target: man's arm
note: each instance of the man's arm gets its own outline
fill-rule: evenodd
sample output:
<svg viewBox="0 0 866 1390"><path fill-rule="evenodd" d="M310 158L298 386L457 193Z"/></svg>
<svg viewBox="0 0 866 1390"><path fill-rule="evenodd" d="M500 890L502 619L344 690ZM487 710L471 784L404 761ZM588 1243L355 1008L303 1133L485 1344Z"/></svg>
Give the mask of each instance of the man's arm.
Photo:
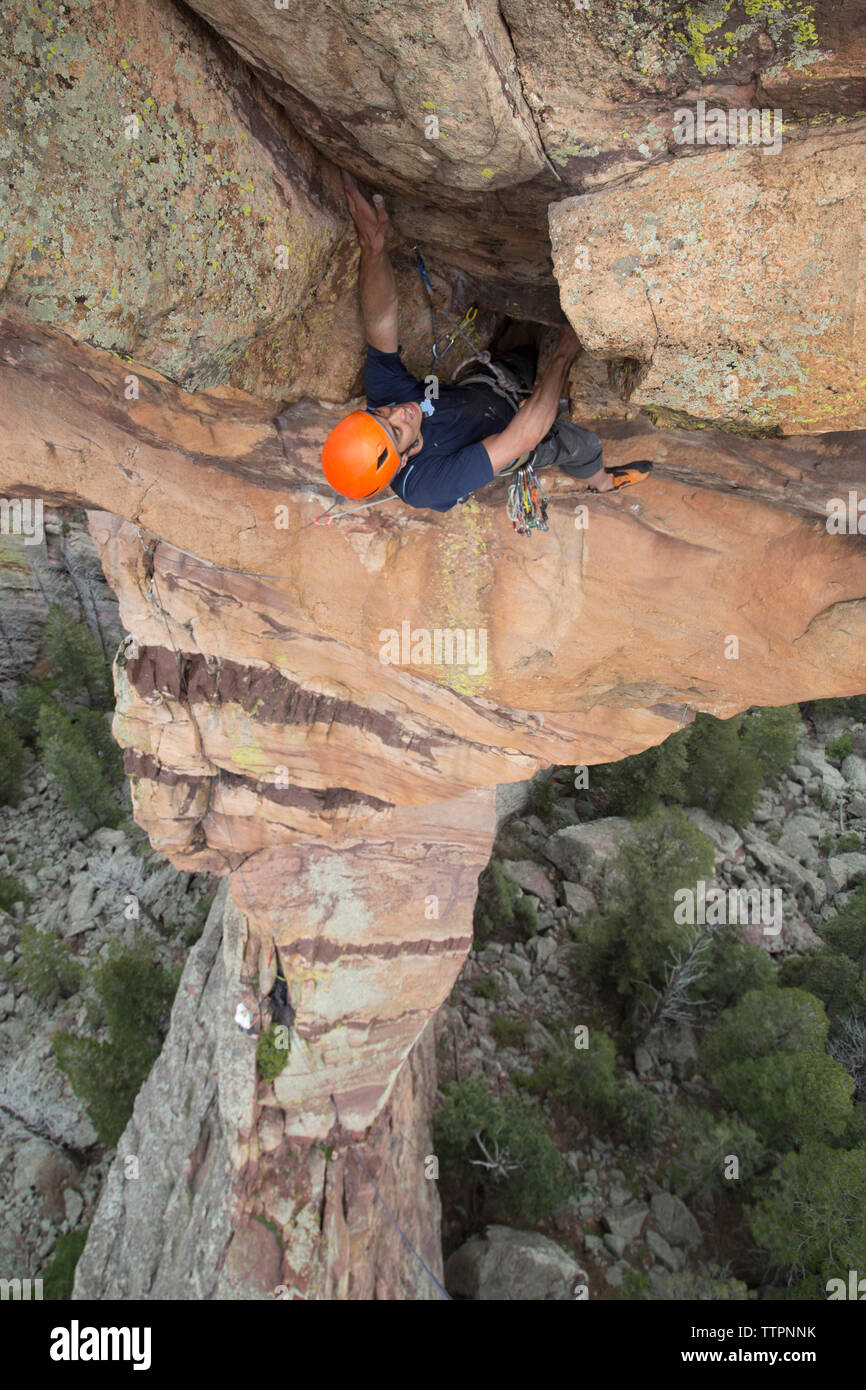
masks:
<svg viewBox="0 0 866 1390"><path fill-rule="evenodd" d="M544 438L557 418L562 389L569 368L580 348L579 341L570 326L563 326L555 353L536 390L519 409L505 430L482 441L490 458L494 473L498 473L512 461L533 448Z"/></svg>
<svg viewBox="0 0 866 1390"><path fill-rule="evenodd" d="M361 251L360 272L360 295L367 342L373 347L388 353L396 352L398 347L398 298L395 278L385 247L388 218L381 195L375 193L372 206L361 194L354 179L343 169L342 176L349 210L358 230Z"/></svg>

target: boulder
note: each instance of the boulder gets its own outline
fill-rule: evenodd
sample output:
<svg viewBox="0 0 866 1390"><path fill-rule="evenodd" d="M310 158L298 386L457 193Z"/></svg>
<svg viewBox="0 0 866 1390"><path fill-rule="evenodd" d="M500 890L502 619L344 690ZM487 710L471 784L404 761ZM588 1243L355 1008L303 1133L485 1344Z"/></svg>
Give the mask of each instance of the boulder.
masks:
<svg viewBox="0 0 866 1390"><path fill-rule="evenodd" d="M827 764L823 770L821 775L823 787L834 794L845 789L846 783L841 771L829 764Z"/></svg>
<svg viewBox="0 0 866 1390"><path fill-rule="evenodd" d="M92 907L95 890L94 883L88 874L81 874L74 884L67 901L68 927L68 934L73 934L84 926L92 923L93 916Z"/></svg>
<svg viewBox="0 0 866 1390"><path fill-rule="evenodd" d="M551 1240L537 1233L515 1230L505 1226L489 1225L484 1236L474 1236L450 1256L445 1267L446 1288L455 1297L480 1301L571 1301L576 1282L585 1282L586 1276L576 1261Z"/></svg>
<svg viewBox="0 0 866 1390"><path fill-rule="evenodd" d="M563 880L561 887L565 902L571 914L581 916L594 909L597 905L596 897L591 891L582 885Z"/></svg>
<svg viewBox="0 0 866 1390"><path fill-rule="evenodd" d="M13 1185L15 1191L34 1188L47 1197L57 1194L75 1175L77 1171L73 1162L61 1149L39 1138L32 1138L20 1147L15 1159Z"/></svg>
<svg viewBox="0 0 866 1390"><path fill-rule="evenodd" d="M651 1208L658 1232L671 1246L694 1248L700 1245L702 1238L700 1227L684 1202L673 1194L663 1192L652 1195Z"/></svg>
<svg viewBox="0 0 866 1390"><path fill-rule="evenodd" d="M549 214L554 270L561 289L562 306L587 352L602 358L631 357L643 365L629 399L631 404L682 411L701 420L773 421L788 435L820 427L822 416L832 418L834 430L856 430L866 425L866 400L859 386L866 349L866 327L847 291L850 264L856 264L864 188L862 132L852 128L843 136L818 133L783 143L773 155L741 143L720 153L709 149L647 167L619 184L550 204ZM818 284L838 307L828 316L807 296L779 300L776 284ZM743 345L741 332L744 286L748 286L749 316L762 325L761 335ZM849 225L828 202L828 189L843 186L854 214ZM748 239L731 238L731 226L750 226ZM738 392L731 393L727 374L735 361ZM845 405L839 403L839 391L851 393Z"/></svg>
<svg viewBox="0 0 866 1390"><path fill-rule="evenodd" d="M674 1250L659 1232L650 1228L646 1234L646 1244L654 1260L663 1263L669 1271L675 1272L682 1267L683 1258L681 1253Z"/></svg>
<svg viewBox="0 0 866 1390"><path fill-rule="evenodd" d="M789 885L795 891L806 888L811 890L813 898L820 895L817 875L805 868L779 847L759 836L745 831L746 845L750 854L772 877L774 887Z"/></svg>
<svg viewBox="0 0 866 1390"><path fill-rule="evenodd" d="M836 856L830 856L827 862L826 873L832 892L839 892L851 885L860 881L866 873L866 854L857 852L847 852Z"/></svg>
<svg viewBox="0 0 866 1390"><path fill-rule="evenodd" d="M821 778L830 766L823 750L806 744L798 746L796 754L798 764L805 765L816 775Z"/></svg>
<svg viewBox="0 0 866 1390"><path fill-rule="evenodd" d="M634 1202L627 1205L609 1207L605 1211L603 1217L604 1224L611 1235L621 1239L626 1245L638 1238L650 1213L649 1208Z"/></svg>
<svg viewBox="0 0 866 1390"><path fill-rule="evenodd" d="M69 1187L64 1191L63 1198L65 1216L71 1228L77 1226L84 1209L84 1202L80 1193L74 1187Z"/></svg>
<svg viewBox="0 0 866 1390"><path fill-rule="evenodd" d="M631 833L631 821L622 817L609 817L585 824L566 827L549 836L546 842L544 852L547 858L570 880L576 879L591 885L599 882L611 858L615 857L624 838Z"/></svg>
<svg viewBox="0 0 866 1390"><path fill-rule="evenodd" d="M548 936L534 936L527 944L527 950L533 957L539 967L544 967L555 955L557 951L557 943L554 937Z"/></svg>
<svg viewBox="0 0 866 1390"><path fill-rule="evenodd" d="M819 860L818 850L811 837L801 829L789 823L784 826L779 842L778 847L785 854L801 863L805 867L813 868L818 864Z"/></svg>
<svg viewBox="0 0 866 1390"><path fill-rule="evenodd" d="M90 843L101 848L115 848L127 845L128 838L124 830L102 827L94 830L90 837Z"/></svg>
<svg viewBox="0 0 866 1390"><path fill-rule="evenodd" d="M789 779L806 786L810 782L813 774L811 769L807 765L794 763L789 766L787 770L787 774Z"/></svg>
<svg viewBox="0 0 866 1390"><path fill-rule="evenodd" d="M690 1080L698 1070L699 1062L697 1040L694 1030L686 1023L666 1028L662 1031L660 1040L656 1045L659 1057L671 1062L676 1076L680 1081Z"/></svg>
<svg viewBox="0 0 866 1390"><path fill-rule="evenodd" d="M860 793L866 792L866 765L861 757L850 753L841 763L840 772L846 783Z"/></svg>
<svg viewBox="0 0 866 1390"><path fill-rule="evenodd" d="M780 948L786 951L801 954L809 953L820 948L822 940L805 919L797 913L786 913L783 917L783 927L779 938Z"/></svg>
<svg viewBox="0 0 866 1390"><path fill-rule="evenodd" d="M703 834L714 844L715 860L717 864L724 859L735 859L743 850L743 840L737 831L731 826L717 820L700 807L686 807L684 812Z"/></svg>
<svg viewBox="0 0 866 1390"><path fill-rule="evenodd" d="M502 870L507 878L518 885L526 893L532 894L546 904L554 902L556 896L549 872L541 865L531 860L506 860L501 861Z"/></svg>

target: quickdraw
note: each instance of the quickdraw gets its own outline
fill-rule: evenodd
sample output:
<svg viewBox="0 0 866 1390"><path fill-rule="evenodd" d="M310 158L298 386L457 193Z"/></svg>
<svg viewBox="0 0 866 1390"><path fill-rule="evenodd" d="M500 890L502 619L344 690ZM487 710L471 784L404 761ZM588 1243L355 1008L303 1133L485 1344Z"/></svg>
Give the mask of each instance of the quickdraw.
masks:
<svg viewBox="0 0 866 1390"><path fill-rule="evenodd" d="M548 497L541 488L534 470L531 465L527 464L519 468L509 488L507 500L507 514L512 523L514 530L520 535L528 535L535 529L548 531L547 510Z"/></svg>
<svg viewBox="0 0 866 1390"><path fill-rule="evenodd" d="M418 269L430 306L432 327L432 352L431 371L452 348L459 336L471 350L471 355L463 360L452 372L451 380L454 385L463 370L471 363L477 362L493 375L501 388L520 397L532 394L532 388L516 387L514 381L507 378L501 369L492 359L489 350L479 349L463 331L475 322L478 312L478 304L472 304L459 322L436 301L428 273L419 248L416 242L411 248L415 255ZM438 335L436 318L437 312L451 325L451 331L440 346Z"/></svg>
<svg viewBox="0 0 866 1390"><path fill-rule="evenodd" d="M415 243L411 249L415 255L419 274L427 296L431 312L432 334L432 367L436 365L453 347L458 337L462 338L472 352L472 357L466 361L474 360L478 354L477 344L473 342L464 330L474 323L478 313L478 304L472 304L459 322L436 300L430 279L418 245ZM451 331L440 346L437 324L437 314L446 320Z"/></svg>

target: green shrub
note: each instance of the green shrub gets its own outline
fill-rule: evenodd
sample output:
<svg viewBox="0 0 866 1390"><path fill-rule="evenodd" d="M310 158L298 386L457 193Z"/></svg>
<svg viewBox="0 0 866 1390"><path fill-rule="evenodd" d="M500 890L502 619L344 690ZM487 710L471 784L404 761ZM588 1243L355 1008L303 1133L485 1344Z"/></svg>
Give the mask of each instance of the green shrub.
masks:
<svg viewBox="0 0 866 1390"><path fill-rule="evenodd" d="M29 995L52 1007L62 998L68 998L80 988L83 978L83 972L81 964L56 930L40 931L31 923L22 924L19 948L20 956L13 969L13 973Z"/></svg>
<svg viewBox="0 0 866 1390"><path fill-rule="evenodd" d="M729 1156L736 1156L739 1164L736 1180L736 1191L752 1183L759 1174L765 1151L763 1144L753 1129L737 1116L723 1113L717 1115L707 1109L676 1105L671 1107L668 1117L673 1127L677 1151L668 1168L675 1192L684 1200L704 1200L729 1185L735 1179L725 1177Z"/></svg>
<svg viewBox="0 0 866 1390"><path fill-rule="evenodd" d="M572 1037L561 1033L554 1047L545 1049L532 1077L531 1090L549 1095L567 1107L573 1115L589 1118L617 1130L629 1143L643 1147L651 1142L658 1124L658 1102L652 1092L633 1082L620 1079L616 1073L616 1051L612 1041L601 1028L590 1027L587 1048L576 1048Z"/></svg>
<svg viewBox="0 0 866 1390"><path fill-rule="evenodd" d="M99 710L107 710L113 706L114 698L110 669L99 644L85 624L74 621L59 605L53 605L50 611L45 632L46 654L52 675L56 680L58 689L68 697L76 697L84 693L92 707Z"/></svg>
<svg viewBox="0 0 866 1390"><path fill-rule="evenodd" d="M553 780L552 775L548 773L534 781L530 790L530 811L546 824L551 826L556 802L556 790Z"/></svg>
<svg viewBox="0 0 866 1390"><path fill-rule="evenodd" d="M712 1078L728 1107L736 1110L772 1147L785 1148L843 1133L851 1115L855 1083L841 1065L826 1053L807 1052L793 1053L781 1052L775 1056L734 1062L714 1072Z"/></svg>
<svg viewBox="0 0 866 1390"><path fill-rule="evenodd" d="M32 676L18 686L10 712L10 717L19 736L23 741L31 745L35 745L37 736L39 713L42 705L46 703L55 703L53 693L58 683L56 678L38 678Z"/></svg>
<svg viewBox="0 0 866 1390"><path fill-rule="evenodd" d="M828 760L841 762L853 752L853 737L849 731L845 731L842 735L826 746L825 753Z"/></svg>
<svg viewBox="0 0 866 1390"><path fill-rule="evenodd" d="M832 1023L852 1012L860 1012L866 1009L866 985L861 968L844 954L822 949L808 956L793 956L784 961L779 971L779 984L806 991L823 1001Z"/></svg>
<svg viewBox="0 0 866 1390"><path fill-rule="evenodd" d="M846 716L855 722L866 721L866 695L831 699L821 699L811 702L806 702L804 711L807 715L811 709L811 713L832 717Z"/></svg>
<svg viewBox="0 0 866 1390"><path fill-rule="evenodd" d="M616 1087L616 1051L614 1043L600 1027L589 1027L586 1048L574 1047L574 1038L565 1033L559 1033L554 1047L545 1048L533 1074L533 1089L553 1097L576 1114L590 1114L599 1119L611 1107Z"/></svg>
<svg viewBox="0 0 866 1390"><path fill-rule="evenodd" d="M843 908L822 930L824 940L829 948L843 953L866 970L866 884L861 884L852 894Z"/></svg>
<svg viewBox="0 0 866 1390"><path fill-rule="evenodd" d="M792 1279L800 1282L790 1290L792 1298L826 1298L826 1282L832 1278L848 1279L848 1270L866 1270L866 1164L861 1150L851 1152L816 1143L808 1145L802 1152L785 1154L767 1181L764 1196L747 1212L755 1238L776 1263L790 1269Z"/></svg>
<svg viewBox="0 0 866 1390"><path fill-rule="evenodd" d="M513 923L520 940L527 941L537 934L538 928L538 918L534 900L530 895L524 894L515 901L513 912Z"/></svg>
<svg viewBox="0 0 866 1390"><path fill-rule="evenodd" d="M494 1199L511 1220L536 1222L564 1204L573 1191L573 1179L534 1106L522 1097L509 1094L500 1100L494 1097L483 1078L476 1077L444 1086L442 1104L434 1116L434 1146L443 1173L459 1183L481 1183L489 1198ZM516 1170L497 1176L475 1162L485 1157L475 1137L477 1132L491 1157L521 1164Z"/></svg>
<svg viewBox="0 0 866 1390"><path fill-rule="evenodd" d="M855 1101L847 1126L838 1140L832 1142L831 1146L849 1150L858 1149L866 1149L866 1098Z"/></svg>
<svg viewBox="0 0 866 1390"><path fill-rule="evenodd" d="M653 1141L658 1127L659 1113L659 1102L654 1093L638 1083L627 1079L618 1081L606 1120L613 1129L617 1130L628 1143L637 1147L646 1147Z"/></svg>
<svg viewBox="0 0 866 1390"><path fill-rule="evenodd" d="M697 985L695 995L728 1007L739 1001L749 991L773 988L776 982L774 967L766 951L759 947L745 944L742 940L739 926L727 925L714 934L710 942L707 955L708 965L707 972Z"/></svg>
<svg viewBox="0 0 866 1390"><path fill-rule="evenodd" d="M479 891L473 918L475 946L481 946L493 937L503 941L525 941L537 932L537 915L534 905L527 896L522 896L519 887L506 877L499 860L493 857L479 879Z"/></svg>
<svg viewBox="0 0 866 1390"><path fill-rule="evenodd" d="M842 910L822 928L823 944L819 950L806 957L791 957L781 965L779 976L781 982L808 990L823 1001L834 1026L846 1015L853 1014L858 1017L866 1014L866 885L861 885L852 894Z"/></svg>
<svg viewBox="0 0 866 1390"><path fill-rule="evenodd" d="M735 1278L722 1279L702 1270L684 1270L677 1273L663 1272L660 1276L663 1286L662 1296L665 1302L674 1301L746 1301L750 1296L748 1286L742 1281Z"/></svg>
<svg viewBox="0 0 866 1390"><path fill-rule="evenodd" d="M689 943L693 929L675 922L675 891L712 876L714 847L678 807L657 810L636 825L633 836L624 843L610 866L604 907L581 918L580 935L574 950L577 970L631 997L640 982L660 983L670 949Z"/></svg>
<svg viewBox="0 0 866 1390"><path fill-rule="evenodd" d="M703 1055L712 1080L729 1109L735 1110L769 1145L787 1147L842 1134L850 1118L855 1083L842 1066L824 1051L829 1024L821 1000L797 988L750 990L736 1006L723 1011L704 1043Z"/></svg>
<svg viewBox="0 0 866 1390"><path fill-rule="evenodd" d="M611 763L592 767L590 774L590 786L606 794L606 813L639 818L647 815L662 801L680 801L684 800L688 750L688 736L691 731L687 728L670 736L662 743L639 754Z"/></svg>
<svg viewBox="0 0 866 1390"><path fill-rule="evenodd" d="M135 1099L161 1049L180 972L163 968L149 944L141 943L129 950L115 949L93 973L93 987L107 1032L106 1040L57 1033L52 1040L59 1067L68 1077L75 1093L86 1102L90 1118L102 1143L116 1144L131 1115Z"/></svg>
<svg viewBox="0 0 866 1390"><path fill-rule="evenodd" d="M43 1296L45 1300L60 1301L71 1300L76 1267L85 1246L89 1230L89 1226L58 1237L53 1256L42 1272L41 1277L43 1281Z"/></svg>
<svg viewBox="0 0 866 1390"><path fill-rule="evenodd" d="M790 988L771 988L750 991L734 1006L723 1011L703 1042L703 1056L708 1069L715 1070L743 1058L760 1059L781 1051L791 1053L824 1052L829 1023L820 1000L802 989Z"/></svg>
<svg viewBox="0 0 866 1390"><path fill-rule="evenodd" d="M0 910L10 913L16 901L22 901L26 908L31 900L31 895L22 880L10 875L0 873Z"/></svg>
<svg viewBox="0 0 866 1390"><path fill-rule="evenodd" d="M478 997L482 997L493 1001L498 1000L500 993L500 986L498 981L492 974L487 976L482 980L473 982L473 994Z"/></svg>
<svg viewBox="0 0 866 1390"><path fill-rule="evenodd" d="M764 709L724 721L699 713L692 725L674 733L663 743L636 756L592 768L591 785L605 794L607 813L637 817L648 815L660 802L681 802L701 806L719 819L742 823L751 817L758 791L764 778L774 783L792 759L801 725L798 705Z"/></svg>
<svg viewBox="0 0 866 1390"><path fill-rule="evenodd" d="M78 710L69 716L53 704L44 704L39 712L38 733L40 754L46 770L57 783L67 807L89 831L102 826L117 827L124 814L117 791L123 783L122 754L112 738L103 715L91 710Z"/></svg>
<svg viewBox="0 0 866 1390"><path fill-rule="evenodd" d="M849 852L856 852L862 849L862 837L856 832L846 832L838 836L835 849L837 854Z"/></svg>
<svg viewBox="0 0 866 1390"><path fill-rule="evenodd" d="M772 784L777 782L781 773L788 768L792 760L802 725L799 708L795 703L787 706L762 708L747 715L741 723L741 744L756 755L760 762L764 778Z"/></svg>
<svg viewBox="0 0 866 1390"><path fill-rule="evenodd" d="M688 748L688 771L686 779L686 797L689 803L702 807L719 820L740 826L751 818L763 777L763 767L757 752L740 736L743 728L742 715L724 721L699 713L691 727Z"/></svg>
<svg viewBox="0 0 866 1390"><path fill-rule="evenodd" d="M526 1042L530 1029L530 1023L524 1019L513 1019L504 1014L498 1013L493 1016L490 1025L490 1033L498 1047L518 1046Z"/></svg>
<svg viewBox="0 0 866 1390"><path fill-rule="evenodd" d="M17 806L21 798L21 777L24 760L24 747L6 713L0 709L0 805Z"/></svg>
<svg viewBox="0 0 866 1390"><path fill-rule="evenodd" d="M258 1073L262 1080L270 1082L280 1075L288 1062L290 1050L288 1029L283 1025L274 1025L266 1032L261 1032L257 1041L256 1058Z"/></svg>

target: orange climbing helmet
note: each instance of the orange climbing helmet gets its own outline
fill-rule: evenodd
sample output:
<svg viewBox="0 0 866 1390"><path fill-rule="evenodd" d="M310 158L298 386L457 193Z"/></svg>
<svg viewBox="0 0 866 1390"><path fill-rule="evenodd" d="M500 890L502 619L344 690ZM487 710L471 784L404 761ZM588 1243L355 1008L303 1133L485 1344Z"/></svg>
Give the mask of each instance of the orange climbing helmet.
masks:
<svg viewBox="0 0 866 1390"><path fill-rule="evenodd" d="M386 423L378 419L366 410L356 410L344 417L327 436L322 453L322 465L324 474L330 486L346 498L361 499L371 497L382 490L402 467L396 440Z"/></svg>

